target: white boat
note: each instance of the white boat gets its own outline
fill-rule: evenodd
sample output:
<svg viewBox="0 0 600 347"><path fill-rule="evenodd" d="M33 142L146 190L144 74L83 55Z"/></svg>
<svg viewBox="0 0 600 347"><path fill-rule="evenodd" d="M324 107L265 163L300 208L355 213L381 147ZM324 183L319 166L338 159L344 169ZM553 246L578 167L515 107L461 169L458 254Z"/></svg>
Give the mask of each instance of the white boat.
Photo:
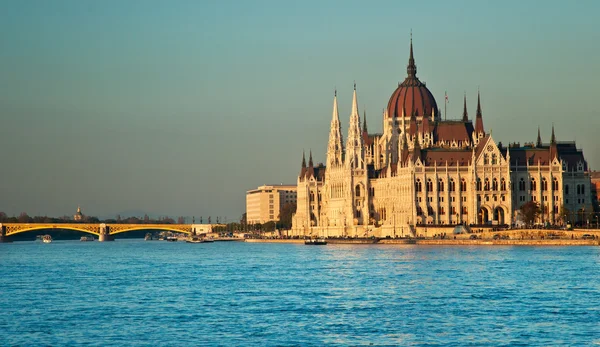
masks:
<svg viewBox="0 0 600 347"><path fill-rule="evenodd" d="M92 236L82 236L80 239L81 242L94 241L95 241L94 237Z"/></svg>
<svg viewBox="0 0 600 347"><path fill-rule="evenodd" d="M49 235L45 235L42 237L42 241L45 243L51 243L52 241L52 237Z"/></svg>

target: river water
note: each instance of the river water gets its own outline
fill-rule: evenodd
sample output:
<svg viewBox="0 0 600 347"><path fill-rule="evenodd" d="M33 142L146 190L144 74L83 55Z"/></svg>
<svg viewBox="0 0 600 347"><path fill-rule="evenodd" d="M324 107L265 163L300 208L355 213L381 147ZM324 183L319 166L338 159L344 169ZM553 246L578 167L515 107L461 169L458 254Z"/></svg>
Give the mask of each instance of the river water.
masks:
<svg viewBox="0 0 600 347"><path fill-rule="evenodd" d="M50 244L27 242L0 244L0 345L49 345L146 346L150 345L263 346L318 346L329 345L352 346L430 346L571 346L600 345L600 247L495 247L383 245L338 245L316 246L222 242L195 244L134 240L119 240L112 242L56 241Z"/></svg>

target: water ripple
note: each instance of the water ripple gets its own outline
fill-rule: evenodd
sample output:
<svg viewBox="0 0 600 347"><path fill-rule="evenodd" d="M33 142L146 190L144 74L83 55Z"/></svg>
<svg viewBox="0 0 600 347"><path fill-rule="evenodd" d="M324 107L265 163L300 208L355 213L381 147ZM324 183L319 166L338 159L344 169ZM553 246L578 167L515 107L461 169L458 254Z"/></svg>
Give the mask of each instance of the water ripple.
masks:
<svg viewBox="0 0 600 347"><path fill-rule="evenodd" d="M195 245L175 243L120 240L113 243L54 242L50 244L27 242L0 245L0 345L13 345L172 346L189 345L212 346L398 346L504 346L599 345L600 327L600 279L595 274L600 264L600 247L447 247L330 245L323 247L281 244L218 243Z"/></svg>

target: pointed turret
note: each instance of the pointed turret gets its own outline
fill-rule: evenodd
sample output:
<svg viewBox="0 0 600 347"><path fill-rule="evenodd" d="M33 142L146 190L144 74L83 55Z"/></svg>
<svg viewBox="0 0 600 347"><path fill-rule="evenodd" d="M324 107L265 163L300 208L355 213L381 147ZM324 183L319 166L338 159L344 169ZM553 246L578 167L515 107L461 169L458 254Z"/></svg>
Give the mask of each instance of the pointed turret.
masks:
<svg viewBox="0 0 600 347"><path fill-rule="evenodd" d="M354 88L352 106L349 125L348 136L346 147L345 157L346 165L352 168L363 168L364 161L364 157L362 136L360 128L360 117L358 111L358 107L356 87L356 83L354 83Z"/></svg>
<svg viewBox="0 0 600 347"><path fill-rule="evenodd" d="M363 113L363 127L362 129L363 133L364 133L368 134L367 125L366 114L366 110L364 110Z"/></svg>
<svg viewBox="0 0 600 347"><path fill-rule="evenodd" d="M463 115L462 120L463 122L467 122L468 120L467 101L466 103L466 92L464 95L464 100Z"/></svg>
<svg viewBox="0 0 600 347"><path fill-rule="evenodd" d="M482 116L481 106L480 99L480 94L478 90L477 112L476 110L476 114L475 131L480 137L481 135L485 134Z"/></svg>
<svg viewBox="0 0 600 347"><path fill-rule="evenodd" d="M415 113L413 112L410 116L409 129L409 133L411 136L415 136L416 135L418 131L417 126Z"/></svg>
<svg viewBox="0 0 600 347"><path fill-rule="evenodd" d="M306 166L305 153L303 150L302 161L300 174L299 176L302 181L304 177L305 176L307 167Z"/></svg>
<svg viewBox="0 0 600 347"><path fill-rule="evenodd" d="M550 160L554 160L558 155L557 144L554 129L554 123L552 126L552 130L550 146Z"/></svg>
<svg viewBox="0 0 600 347"><path fill-rule="evenodd" d="M312 156L312 150L310 150L309 155L309 160L308 165L306 169L306 178L310 178L310 177L314 176L314 168Z"/></svg>
<svg viewBox="0 0 600 347"><path fill-rule="evenodd" d="M327 153L327 167L333 167L341 165L343 161L343 141L339 116L337 98L337 91L334 92L333 108L332 117L330 127L330 132Z"/></svg>
<svg viewBox="0 0 600 347"><path fill-rule="evenodd" d="M417 68L415 64L413 52L412 36L412 32L411 31L410 42L410 54L407 69L408 78L412 79L416 78Z"/></svg>
<svg viewBox="0 0 600 347"><path fill-rule="evenodd" d="M309 155L309 160L308 165L309 169L310 167L314 167L313 162L312 154L312 150L310 150Z"/></svg>
<svg viewBox="0 0 600 347"><path fill-rule="evenodd" d="M415 162L417 158L420 158L421 154L421 148L418 140L416 136L415 136L413 144L412 161L413 162Z"/></svg>
<svg viewBox="0 0 600 347"><path fill-rule="evenodd" d="M537 138L536 143L536 147L542 147L542 142L541 138L540 127L538 126Z"/></svg>

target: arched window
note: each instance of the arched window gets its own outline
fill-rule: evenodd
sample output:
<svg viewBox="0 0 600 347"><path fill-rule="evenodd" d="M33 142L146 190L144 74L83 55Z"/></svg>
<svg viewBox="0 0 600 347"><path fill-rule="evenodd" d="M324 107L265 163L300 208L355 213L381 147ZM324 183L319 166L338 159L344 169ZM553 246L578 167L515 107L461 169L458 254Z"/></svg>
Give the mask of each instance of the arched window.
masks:
<svg viewBox="0 0 600 347"><path fill-rule="evenodd" d="M492 164L495 165L497 164L497 158L496 154L492 154Z"/></svg>
<svg viewBox="0 0 600 347"><path fill-rule="evenodd" d="M417 215L423 215L423 211L421 207L419 205L417 208Z"/></svg>
<svg viewBox="0 0 600 347"><path fill-rule="evenodd" d="M519 191L525 191L525 182L523 178L521 178L519 182Z"/></svg>
<svg viewBox="0 0 600 347"><path fill-rule="evenodd" d="M360 197L361 196L361 192L360 185L357 185L355 188L355 195L356 197Z"/></svg>
<svg viewBox="0 0 600 347"><path fill-rule="evenodd" d="M494 178L492 182L492 190L497 191L498 189L498 182L496 178Z"/></svg>
<svg viewBox="0 0 600 347"><path fill-rule="evenodd" d="M430 206L427 207L428 211L428 215L434 215L434 211L432 207Z"/></svg>
<svg viewBox="0 0 600 347"><path fill-rule="evenodd" d="M543 191L547 191L548 189L547 181L546 178L542 178L541 186L541 190Z"/></svg>
<svg viewBox="0 0 600 347"><path fill-rule="evenodd" d="M314 196L315 198L314 192L310 192L310 199L309 197L310 201L311 202L315 201L314 200Z"/></svg>
<svg viewBox="0 0 600 347"><path fill-rule="evenodd" d="M553 181L553 189L554 191L558 191L559 187L557 178L554 178Z"/></svg>
<svg viewBox="0 0 600 347"><path fill-rule="evenodd" d="M482 186L481 181L481 179L479 178L477 178L476 185L476 189L477 191L481 191Z"/></svg>
<svg viewBox="0 0 600 347"><path fill-rule="evenodd" d="M421 192L422 191L422 187L420 179L417 179L415 184L415 188L417 192Z"/></svg>
<svg viewBox="0 0 600 347"><path fill-rule="evenodd" d="M484 190L489 191L490 189L490 183L488 178L486 178L484 184Z"/></svg>
<svg viewBox="0 0 600 347"><path fill-rule="evenodd" d="M535 179L531 179L530 184L530 190L532 191L536 191L536 184Z"/></svg>
<svg viewBox="0 0 600 347"><path fill-rule="evenodd" d="M452 179L451 178L449 185L449 191L454 192L455 190L455 181Z"/></svg>
<svg viewBox="0 0 600 347"><path fill-rule="evenodd" d="M463 179L461 179L461 191L466 192L467 190L467 186L466 181L463 177Z"/></svg>
<svg viewBox="0 0 600 347"><path fill-rule="evenodd" d="M569 185L565 185L565 194L567 194L568 196L569 192Z"/></svg>
<svg viewBox="0 0 600 347"><path fill-rule="evenodd" d="M585 186L583 183L581 186L581 194L584 195L585 193Z"/></svg>
<svg viewBox="0 0 600 347"><path fill-rule="evenodd" d="M438 190L439 192L443 192L444 190L444 183L442 179L439 179L438 184Z"/></svg>
<svg viewBox="0 0 600 347"><path fill-rule="evenodd" d="M577 193L578 195L581 194L580 186L581 185L577 184Z"/></svg>
<svg viewBox="0 0 600 347"><path fill-rule="evenodd" d="M489 162L489 158L487 154L485 154L484 157L484 165L487 165Z"/></svg>
<svg viewBox="0 0 600 347"><path fill-rule="evenodd" d="M501 190L504 191L506 190L506 182L504 178L502 178L501 181Z"/></svg>
<svg viewBox="0 0 600 347"><path fill-rule="evenodd" d="M432 192L433 190L433 184L431 180L432 179L428 179L427 182L427 190L428 192Z"/></svg>

